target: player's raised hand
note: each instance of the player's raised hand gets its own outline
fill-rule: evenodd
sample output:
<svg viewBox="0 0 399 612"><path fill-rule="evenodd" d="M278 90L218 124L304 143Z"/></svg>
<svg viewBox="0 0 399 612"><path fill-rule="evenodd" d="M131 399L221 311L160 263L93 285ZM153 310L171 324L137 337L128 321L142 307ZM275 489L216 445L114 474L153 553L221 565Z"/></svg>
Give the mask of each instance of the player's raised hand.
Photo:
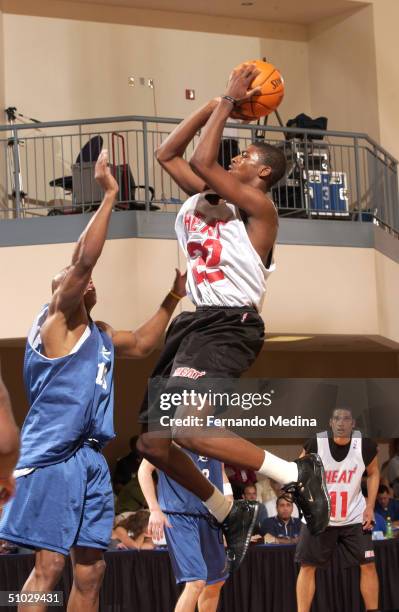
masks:
<svg viewBox="0 0 399 612"><path fill-rule="evenodd" d="M249 88L251 83L260 72L254 64L242 64L242 65L234 69L230 75L225 95L232 97L236 100L236 105L246 101L256 94L260 92L260 87L256 87L251 89Z"/></svg>
<svg viewBox="0 0 399 612"><path fill-rule="evenodd" d="M180 296L180 297L184 297L186 294L186 290L187 272L186 272L182 274L176 267L175 272L175 277L174 282L172 288L173 293L174 293Z"/></svg>
<svg viewBox="0 0 399 612"><path fill-rule="evenodd" d="M109 160L108 156L108 152L106 149L102 149L95 166L95 179L104 191L116 194L119 190L118 183L112 175L108 164Z"/></svg>
<svg viewBox="0 0 399 612"><path fill-rule="evenodd" d="M15 490L15 480L13 476L9 476L8 478L0 478L0 507L1 507L8 502L10 498L14 496Z"/></svg>
<svg viewBox="0 0 399 612"><path fill-rule="evenodd" d="M160 510L151 510L148 526L148 533L154 541L159 541L163 539L164 535L164 527L172 528L168 520L166 515Z"/></svg>

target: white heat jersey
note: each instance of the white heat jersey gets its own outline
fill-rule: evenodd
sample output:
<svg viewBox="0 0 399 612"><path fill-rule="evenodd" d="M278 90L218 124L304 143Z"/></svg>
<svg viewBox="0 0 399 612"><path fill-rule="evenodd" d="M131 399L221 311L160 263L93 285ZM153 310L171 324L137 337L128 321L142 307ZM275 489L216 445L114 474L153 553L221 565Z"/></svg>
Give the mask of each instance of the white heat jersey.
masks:
<svg viewBox="0 0 399 612"><path fill-rule="evenodd" d="M274 262L267 269L251 243L237 207L232 204L223 202L213 205L206 198L208 191L190 197L182 206L177 217L175 227L178 240L187 258L187 294L196 306L214 306L237 307L253 306L260 312L263 302L266 286L266 279L275 268Z"/></svg>
<svg viewBox="0 0 399 612"><path fill-rule="evenodd" d="M323 462L326 475L327 487L331 502L331 511L330 526L340 526L354 524L363 522L363 513L366 507L366 502L361 490L361 480L365 467L362 455L362 439L360 431L354 431L352 437L349 452L343 461L336 462L330 453L327 431L317 435L318 452Z"/></svg>

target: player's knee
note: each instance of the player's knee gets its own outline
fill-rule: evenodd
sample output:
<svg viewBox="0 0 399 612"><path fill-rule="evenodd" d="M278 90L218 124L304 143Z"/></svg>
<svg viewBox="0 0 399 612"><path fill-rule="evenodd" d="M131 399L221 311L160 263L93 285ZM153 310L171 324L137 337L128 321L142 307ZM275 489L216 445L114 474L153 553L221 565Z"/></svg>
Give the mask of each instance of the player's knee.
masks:
<svg viewBox="0 0 399 612"><path fill-rule="evenodd" d="M104 560L101 559L87 565L76 565L74 571L74 583L76 588L83 594L91 595L92 593L95 597L99 590L104 576L106 565Z"/></svg>
<svg viewBox="0 0 399 612"><path fill-rule="evenodd" d="M311 577L316 571L316 566L301 564L300 571L300 573L303 575L301 576Z"/></svg>
<svg viewBox="0 0 399 612"><path fill-rule="evenodd" d="M186 583L186 587L190 592L195 593L198 598L204 589L205 589L206 585L206 581L204 580L194 580L196 581L191 581Z"/></svg>
<svg viewBox="0 0 399 612"><path fill-rule="evenodd" d="M49 551L40 551L37 555L35 565L35 570L36 578L44 583L49 584L57 582L63 571L65 566L65 557L60 553Z"/></svg>
<svg viewBox="0 0 399 612"><path fill-rule="evenodd" d="M210 596L215 595L221 590L225 583L225 581L223 580L212 584L206 585L205 590Z"/></svg>
<svg viewBox="0 0 399 612"><path fill-rule="evenodd" d="M363 575L370 576L376 573L376 567L374 562L372 563L364 563L360 565L360 568Z"/></svg>

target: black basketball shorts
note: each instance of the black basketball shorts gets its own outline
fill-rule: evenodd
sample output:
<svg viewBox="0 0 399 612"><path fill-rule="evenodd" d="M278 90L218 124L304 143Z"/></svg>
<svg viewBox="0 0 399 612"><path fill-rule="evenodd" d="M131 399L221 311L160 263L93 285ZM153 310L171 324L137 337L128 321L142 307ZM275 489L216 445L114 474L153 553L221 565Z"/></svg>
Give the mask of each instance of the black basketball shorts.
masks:
<svg viewBox="0 0 399 612"><path fill-rule="evenodd" d="M296 548L295 561L305 565L309 565L323 568L328 564L336 548L338 548L338 554L342 554L343 566L347 567L370 563L375 561L373 543L370 531L364 531L361 523L349 525L329 527L319 536L315 536L311 535L306 525L302 525L299 540Z"/></svg>
<svg viewBox="0 0 399 612"><path fill-rule="evenodd" d="M184 312L174 319L167 332L164 348L151 376L152 380L157 377L167 378L167 385L169 390L196 390L206 379L239 378L254 363L264 343L264 323L257 311L251 307L198 307L195 312ZM145 424L158 422L162 413L157 402L149 403L147 392L140 411L139 422ZM168 413L173 417L173 412Z"/></svg>

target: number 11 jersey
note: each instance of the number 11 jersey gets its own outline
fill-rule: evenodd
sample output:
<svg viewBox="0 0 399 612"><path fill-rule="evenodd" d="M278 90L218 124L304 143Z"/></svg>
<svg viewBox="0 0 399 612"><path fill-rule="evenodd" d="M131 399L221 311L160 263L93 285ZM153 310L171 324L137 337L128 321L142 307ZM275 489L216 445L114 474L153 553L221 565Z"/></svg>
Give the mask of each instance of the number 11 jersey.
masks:
<svg viewBox="0 0 399 612"><path fill-rule="evenodd" d="M317 435L317 451L321 458L325 469L327 486L331 501L331 511L330 526L340 526L363 523L363 514L366 507L366 502L361 489L361 480L366 466L364 462L362 451L362 436L360 431L354 431L351 440L348 452L344 460L338 461L331 455L328 432L323 432Z"/></svg>

